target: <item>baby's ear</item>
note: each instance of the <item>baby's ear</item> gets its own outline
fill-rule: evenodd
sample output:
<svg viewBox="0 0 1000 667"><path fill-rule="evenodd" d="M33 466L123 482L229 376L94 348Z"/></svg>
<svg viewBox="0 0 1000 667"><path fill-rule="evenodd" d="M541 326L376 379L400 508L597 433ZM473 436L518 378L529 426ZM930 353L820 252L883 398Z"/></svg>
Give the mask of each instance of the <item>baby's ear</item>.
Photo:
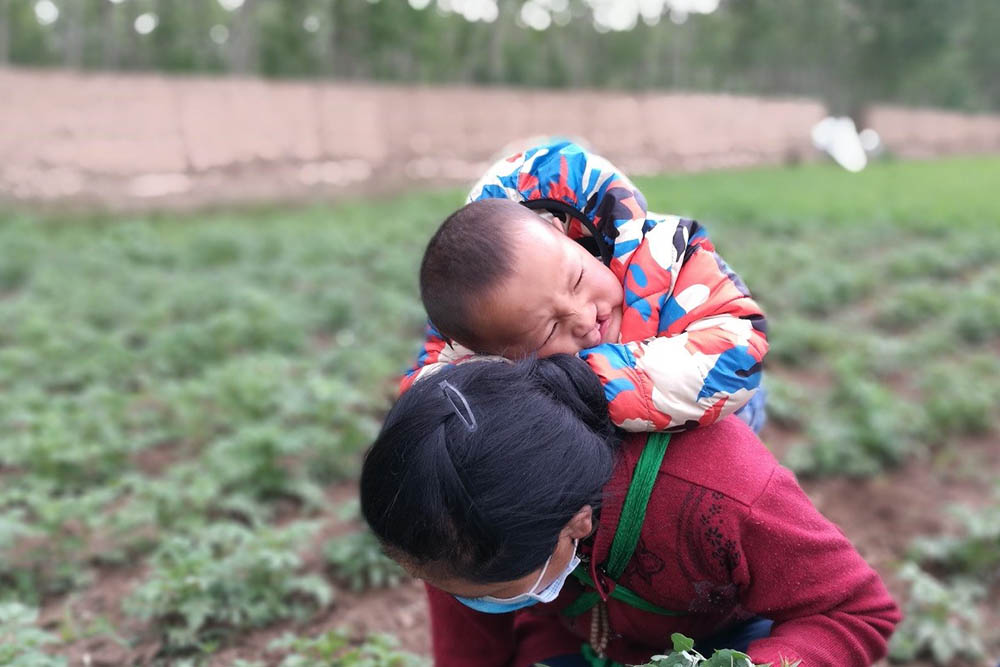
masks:
<svg viewBox="0 0 1000 667"><path fill-rule="evenodd" d="M547 225L552 227L561 233L565 233L565 214L561 212L551 212L543 210L534 211L535 215Z"/></svg>

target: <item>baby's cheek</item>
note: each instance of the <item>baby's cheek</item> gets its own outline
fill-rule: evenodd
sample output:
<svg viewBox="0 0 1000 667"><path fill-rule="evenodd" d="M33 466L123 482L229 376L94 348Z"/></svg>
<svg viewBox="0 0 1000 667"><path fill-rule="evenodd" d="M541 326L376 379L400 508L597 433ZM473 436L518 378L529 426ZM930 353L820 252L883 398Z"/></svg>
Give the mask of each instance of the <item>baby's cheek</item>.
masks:
<svg viewBox="0 0 1000 667"><path fill-rule="evenodd" d="M624 287L618 280L610 270L605 268L606 274L602 277L603 289L609 301L615 304L622 304L624 300Z"/></svg>

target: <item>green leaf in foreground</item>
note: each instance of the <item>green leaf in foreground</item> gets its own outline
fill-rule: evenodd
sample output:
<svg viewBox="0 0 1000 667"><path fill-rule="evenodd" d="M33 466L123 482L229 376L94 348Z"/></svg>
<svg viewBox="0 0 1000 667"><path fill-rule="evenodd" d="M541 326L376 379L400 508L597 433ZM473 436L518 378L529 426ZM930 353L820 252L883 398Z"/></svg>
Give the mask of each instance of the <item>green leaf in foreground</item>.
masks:
<svg viewBox="0 0 1000 667"><path fill-rule="evenodd" d="M716 650L708 659L695 650L695 641L679 632L671 635L673 650L670 654L652 656L649 663L639 667L769 667L756 665L747 654L730 649ZM799 662L790 663L783 662L782 667L795 667Z"/></svg>

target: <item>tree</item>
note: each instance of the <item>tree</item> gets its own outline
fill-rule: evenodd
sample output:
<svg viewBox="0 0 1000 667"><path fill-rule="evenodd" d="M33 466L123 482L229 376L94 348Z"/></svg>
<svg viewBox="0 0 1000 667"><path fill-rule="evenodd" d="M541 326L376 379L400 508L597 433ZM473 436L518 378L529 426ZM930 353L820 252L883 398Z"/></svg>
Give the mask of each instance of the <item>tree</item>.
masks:
<svg viewBox="0 0 1000 667"><path fill-rule="evenodd" d="M0 66L9 62L9 42L10 0L0 0Z"/></svg>
<svg viewBox="0 0 1000 667"><path fill-rule="evenodd" d="M0 63L201 72L224 71L280 77L324 77L414 82L471 83L556 87L661 88L822 97L834 112L856 114L872 102L896 102L970 109L1000 109L1000 52L994 44L1000 31L1000 3L996 0L810 0L724 0L710 15L689 14L680 26L669 20L669 2L662 17L647 15L629 31L597 30L591 0L559 0L497 0L496 20L469 22L458 11L467 0L247 0L229 12L216 0L52 0L63 13L51 24L41 25L35 14L36 0L0 0ZM529 4L554 7L551 26L541 33L521 23L522 9ZM158 24L151 34L136 35L135 18L147 12L158 15Z"/></svg>
<svg viewBox="0 0 1000 667"><path fill-rule="evenodd" d="M226 53L230 71L240 74L250 74L258 71L258 47L257 36L256 11L258 4L258 0L245 0L242 5L234 11L234 18Z"/></svg>

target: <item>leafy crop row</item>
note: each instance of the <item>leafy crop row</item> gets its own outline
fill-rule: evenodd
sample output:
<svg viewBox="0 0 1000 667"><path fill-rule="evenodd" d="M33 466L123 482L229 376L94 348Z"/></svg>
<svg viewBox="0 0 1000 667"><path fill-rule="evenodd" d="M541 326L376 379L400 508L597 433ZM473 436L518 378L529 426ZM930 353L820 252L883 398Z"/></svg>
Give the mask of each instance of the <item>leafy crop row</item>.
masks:
<svg viewBox="0 0 1000 667"><path fill-rule="evenodd" d="M386 635L372 635L356 641L343 631L333 630L315 637L303 637L287 634L273 641L268 647L270 652L287 652L277 667L429 667L430 661L424 657L398 650L394 639ZM238 661L233 667L263 667L264 663L257 661Z"/></svg>
<svg viewBox="0 0 1000 667"><path fill-rule="evenodd" d="M1000 582L1000 486L991 501L983 507L960 505L949 508L959 523L953 532L943 535L919 537L913 540L908 560L901 568L899 577L910 585L904 620L892 638L890 657L898 661L907 661L922 656L929 656L937 665L947 665L959 657L975 660L983 659L986 654L984 643L988 631L979 608L988 598L990 586Z"/></svg>
<svg viewBox="0 0 1000 667"><path fill-rule="evenodd" d="M378 205L363 203L277 215L217 215L208 221L138 220L51 225L17 214L0 219L0 425L0 517L0 582L5 598L41 606L97 580L103 568L140 564L141 577L122 604L126 618L145 622L170 661L194 659L250 629L282 619L303 619L334 604L334 589L321 567L305 567L302 554L315 547L311 535L331 509L326 487L355 475L360 451L372 439L380 414L393 393L392 380L413 350L423 322L414 279L418 257L404 240L426 237L443 208L444 196L435 195Z"/></svg>
<svg viewBox="0 0 1000 667"><path fill-rule="evenodd" d="M315 576L296 574L303 563L289 547L309 536L309 525L297 524L283 529L261 528L254 531L235 523L221 523L208 526L192 536L174 536L161 543L151 558L152 572L146 581L126 602L126 610L140 618L157 620L157 625L165 634L165 643L169 650L198 647L204 650L235 632L293 616L303 617L318 608L325 608L332 601L332 592L325 581Z"/></svg>

